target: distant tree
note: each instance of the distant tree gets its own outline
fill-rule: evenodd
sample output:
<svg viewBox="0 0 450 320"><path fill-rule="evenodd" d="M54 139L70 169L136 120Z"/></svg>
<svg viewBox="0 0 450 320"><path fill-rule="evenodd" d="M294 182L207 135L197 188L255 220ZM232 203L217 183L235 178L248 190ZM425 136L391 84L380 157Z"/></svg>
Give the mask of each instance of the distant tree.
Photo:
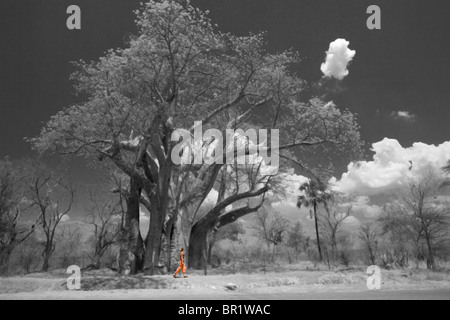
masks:
<svg viewBox="0 0 450 320"><path fill-rule="evenodd" d="M242 225L239 221L237 221L227 225L219 230L219 231L214 233L213 237L214 237L210 242L210 244L208 254L208 263L211 263L212 253L212 249L215 243L216 243L223 240L238 241L239 239L239 235L241 235L245 234L245 230Z"/></svg>
<svg viewBox="0 0 450 320"><path fill-rule="evenodd" d="M383 266L387 268L396 267L405 267L408 263L411 251L411 246L419 246L420 237L417 237L406 228L407 219L399 214L396 205L390 204L386 204L383 208L382 213L378 220L381 227L381 231L380 233L382 241L382 253L381 258Z"/></svg>
<svg viewBox="0 0 450 320"><path fill-rule="evenodd" d="M111 246L119 241L121 221L120 219L122 211L121 205L117 199L107 199L102 201L98 200L90 191L90 204L88 211L91 217L92 221L90 222L94 228L94 233L92 237L94 248L93 254L89 256L92 262L92 267L96 269L100 268L101 259Z"/></svg>
<svg viewBox="0 0 450 320"><path fill-rule="evenodd" d="M313 209L315 225L316 237L319 256L320 261L324 260L323 259L320 240L319 221L317 211L319 205L324 204L331 198L331 194L329 193L328 188L324 183L318 180L310 180L310 181L301 185L299 189L303 194L298 197L297 204L298 208L304 207Z"/></svg>
<svg viewBox="0 0 450 320"><path fill-rule="evenodd" d="M287 240L286 244L290 247L294 249L294 250L297 255L304 249L306 240L303 232L303 228L302 223L298 221L294 226L290 227L287 233Z"/></svg>
<svg viewBox="0 0 450 320"><path fill-rule="evenodd" d="M333 261L336 261L338 250L338 237L345 220L350 217L352 210L352 206L349 199L347 199L337 194L332 194L328 192L323 196L321 198L324 203L326 203L324 212L319 215L319 228L322 234L325 238L325 242L331 247L331 256Z"/></svg>
<svg viewBox="0 0 450 320"><path fill-rule="evenodd" d="M19 257L19 262L25 273L29 273L30 271L34 270L36 264L37 264L40 257L40 245L36 237L36 233L35 233L22 243L18 249L17 249Z"/></svg>
<svg viewBox="0 0 450 320"><path fill-rule="evenodd" d="M21 218L23 211L30 206L25 197L26 193L25 187L27 178L24 172L24 168L13 164L8 158L0 161L0 274L7 273L10 258L14 249L29 238L35 230L35 223L26 224Z"/></svg>
<svg viewBox="0 0 450 320"><path fill-rule="evenodd" d="M449 160L447 165L446 166L442 168L445 176L444 175L443 183L443 187L445 187L450 186L450 160Z"/></svg>
<svg viewBox="0 0 450 320"><path fill-rule="evenodd" d="M426 253L427 267L432 270L436 269L436 261L437 252L444 244L448 244L449 238L450 214L450 208L439 200L439 196L442 190L443 180L434 170L430 168L427 174L420 178L411 181L406 191L399 198L399 200L389 206L380 219L385 231L395 232L399 232L405 235L409 241L413 241L416 247L423 243L426 247L427 251Z"/></svg>
<svg viewBox="0 0 450 320"><path fill-rule="evenodd" d="M39 224L43 231L45 238L42 244L44 248L42 253L43 261L42 271L46 272L49 268L49 262L56 248L55 239L56 231L58 226L63 219L71 210L74 200L74 190L70 183L65 182L64 179L44 166L37 164L31 177L31 181L30 185L32 206L36 211L38 216Z"/></svg>
<svg viewBox="0 0 450 320"><path fill-rule="evenodd" d="M450 174L450 160L449 160L447 165L443 168L444 172Z"/></svg>
<svg viewBox="0 0 450 320"><path fill-rule="evenodd" d="M367 223L360 226L358 238L359 238L364 249L370 261L371 265L376 265L376 257L378 249L378 235L373 223Z"/></svg>
<svg viewBox="0 0 450 320"><path fill-rule="evenodd" d="M343 230L343 232L339 233L337 241L338 243L338 257L340 261L343 265L348 267L352 261L353 259L354 248L355 239L355 235L346 230Z"/></svg>
<svg viewBox="0 0 450 320"><path fill-rule="evenodd" d="M57 251L61 251L60 260L60 267L65 269L74 264L76 259L77 253L79 252L81 244L80 245L81 235L80 230L78 226L64 225L61 229L60 233L55 236L55 239L57 239L59 247L61 248Z"/></svg>
<svg viewBox="0 0 450 320"><path fill-rule="evenodd" d="M286 241L286 237L289 226L289 221L285 218L281 216L278 212L274 212L270 209L265 208L256 212L256 226L253 227L257 232L258 237L266 244L269 256L268 261L274 262L276 251L277 246Z"/></svg>

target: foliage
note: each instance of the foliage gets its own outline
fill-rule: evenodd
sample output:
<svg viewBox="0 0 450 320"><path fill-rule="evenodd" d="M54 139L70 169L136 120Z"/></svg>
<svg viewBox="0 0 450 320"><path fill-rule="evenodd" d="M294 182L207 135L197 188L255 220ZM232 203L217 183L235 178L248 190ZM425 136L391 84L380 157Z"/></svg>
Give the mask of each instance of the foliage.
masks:
<svg viewBox="0 0 450 320"><path fill-rule="evenodd" d="M415 248L416 254L423 254L426 258L429 269L436 269L435 259L439 251L449 243L448 233L450 225L450 211L448 205L442 202L439 197L443 183L442 178L431 169L424 177L411 181L406 191L399 198L396 202L390 204L385 207L383 216L379 220L383 227L383 232L394 238L404 252L409 250L405 247L408 243ZM423 247L427 248L424 253Z"/></svg>
<svg viewBox="0 0 450 320"><path fill-rule="evenodd" d="M228 166L223 164L178 165L172 162L172 153L179 141L170 141L175 130L181 130L192 137L195 121L202 120L203 130L214 128L225 134L225 129L263 128L280 130L280 154L285 166L289 163L300 166L305 171L315 173L318 163L308 158L316 153L340 154L353 160L360 157L362 144L355 115L318 99L302 102L302 92L307 84L293 72L291 66L300 62L299 55L291 50L279 53L267 53L264 33L240 36L219 32L206 14L191 6L189 1L148 1L137 14L138 34L131 39L125 48L110 50L96 62L76 62L77 71L72 75L77 93L85 99L83 103L67 107L52 117L38 137L30 140L34 148L42 152L51 151L63 154L76 154L92 160L102 160L119 169L138 184L132 193L139 193L155 222L146 240L145 268L154 273L159 261L161 230L169 235L178 216L184 212L196 212L214 187L218 189L217 182L220 173L231 174ZM259 207L244 206L221 216L225 207L238 201L264 195L273 187L273 174L264 173L260 166L256 166L255 172L238 194L227 194L193 229L190 247L206 250L206 245L197 245L214 226L224 226L239 217L256 211ZM189 261L198 260L204 254L191 251ZM213 140L204 141L206 149L213 144ZM296 152L302 155L302 159L296 158ZM263 151L272 152L271 146ZM138 248L134 243L129 248ZM188 158L195 157L189 153Z"/></svg>

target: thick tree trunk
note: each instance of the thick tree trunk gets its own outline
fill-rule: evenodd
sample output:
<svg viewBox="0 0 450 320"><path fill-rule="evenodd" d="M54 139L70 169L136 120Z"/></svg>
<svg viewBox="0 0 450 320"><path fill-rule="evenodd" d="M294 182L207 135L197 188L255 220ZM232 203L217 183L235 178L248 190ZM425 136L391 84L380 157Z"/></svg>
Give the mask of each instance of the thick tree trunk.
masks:
<svg viewBox="0 0 450 320"><path fill-rule="evenodd" d="M139 223L140 211L140 202L139 202L141 190L135 180L131 177L130 186L130 190L127 200L126 198L127 205L127 209L124 226L122 228L121 244L119 260L119 272L126 275L131 274L135 274L142 269L142 264L144 253L143 241L141 236Z"/></svg>
<svg viewBox="0 0 450 320"><path fill-rule="evenodd" d="M146 250L144 260L144 266L143 270L145 274L150 275L158 274L160 270L160 259L161 245L163 234L163 214L155 207L150 213L150 225L148 234L146 240Z"/></svg>
<svg viewBox="0 0 450 320"><path fill-rule="evenodd" d="M261 205L253 208L248 207L244 207L233 210L225 214L213 216L208 219L207 217L201 220L194 225L191 231L189 243L189 249L188 253L189 267L196 269L205 269L207 265L211 242L214 242L212 233L227 225L236 221L240 218L246 215L256 211L261 207L262 203ZM209 215L214 211L210 211Z"/></svg>
<svg viewBox="0 0 450 320"><path fill-rule="evenodd" d="M209 234L212 228L207 225L196 224L192 229L189 243L188 260L190 268L200 270L205 269L207 261L206 260L208 250Z"/></svg>
<svg viewBox="0 0 450 320"><path fill-rule="evenodd" d="M167 270L170 272L175 271L175 270L177 266L176 252L179 251L178 247L180 232L178 224L179 221L178 214L171 223L170 231L167 236L167 251L166 258Z"/></svg>
<svg viewBox="0 0 450 320"><path fill-rule="evenodd" d="M163 229L166 218L170 208L171 201L170 194L171 168L171 162L168 157L165 162L159 161L160 168L158 180L158 183L155 190L145 190L150 201L151 208L150 213L150 225L148 234L146 240L146 250L144 260L144 273L148 275L160 274L164 265L160 264L162 237L163 239ZM168 154L170 154L169 147L164 151ZM167 130L166 137L171 136ZM164 129L169 130L169 128Z"/></svg>
<svg viewBox="0 0 450 320"><path fill-rule="evenodd" d="M168 272L175 271L177 265L177 261L174 261L175 253L177 250L179 236L178 225L178 212L175 212L175 209L171 209L171 213L168 217L164 225L164 229L161 246L162 248L161 261L161 265L165 265Z"/></svg>

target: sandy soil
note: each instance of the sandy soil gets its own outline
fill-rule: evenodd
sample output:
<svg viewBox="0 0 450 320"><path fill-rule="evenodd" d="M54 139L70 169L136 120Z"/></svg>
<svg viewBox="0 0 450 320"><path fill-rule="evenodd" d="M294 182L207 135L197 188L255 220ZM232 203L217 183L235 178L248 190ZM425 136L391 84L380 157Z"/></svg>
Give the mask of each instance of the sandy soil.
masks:
<svg viewBox="0 0 450 320"><path fill-rule="evenodd" d="M366 285L367 275L361 269L351 270L323 271L309 271L305 270L276 272L261 274L231 274L225 275L215 274L208 276L198 274L192 274L186 279L181 278L175 279L168 275L151 277L142 275L126 277L120 277L107 270L102 270L82 274L82 291L68 291L66 285L67 275L61 270L46 274L38 273L20 277L0 278L0 299L138 299L217 299L221 300L234 299L304 299L313 298L316 294L318 299L339 297L333 294L345 293L352 297L364 297L360 293L368 293ZM433 273L426 271L415 271L395 270L397 271L382 271L382 292L398 292L397 299L408 293L413 297L419 297L421 292L425 292L440 299L450 298L450 273Z"/></svg>

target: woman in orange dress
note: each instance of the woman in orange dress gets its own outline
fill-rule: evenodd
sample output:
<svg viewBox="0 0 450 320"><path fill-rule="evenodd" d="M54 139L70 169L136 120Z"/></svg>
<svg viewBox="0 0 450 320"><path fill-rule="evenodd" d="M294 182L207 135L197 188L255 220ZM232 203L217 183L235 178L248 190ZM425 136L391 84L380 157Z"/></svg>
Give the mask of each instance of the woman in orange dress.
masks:
<svg viewBox="0 0 450 320"><path fill-rule="evenodd" d="M184 255L184 248L181 248L180 255L179 265L174 275L172 276L175 278L177 278L177 275L180 270L182 271L184 278L188 278L187 277L185 274L185 270Z"/></svg>

